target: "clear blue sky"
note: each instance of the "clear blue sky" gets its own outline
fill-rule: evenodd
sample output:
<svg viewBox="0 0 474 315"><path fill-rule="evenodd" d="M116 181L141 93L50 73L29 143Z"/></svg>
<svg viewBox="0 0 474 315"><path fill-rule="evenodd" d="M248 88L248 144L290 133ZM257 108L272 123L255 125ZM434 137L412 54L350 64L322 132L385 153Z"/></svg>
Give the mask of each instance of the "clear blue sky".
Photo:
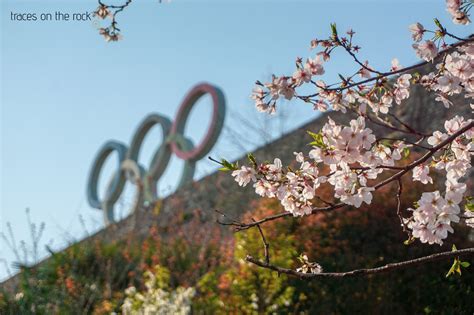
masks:
<svg viewBox="0 0 474 315"><path fill-rule="evenodd" d="M84 193L90 164L99 147L108 139L116 139L128 144L137 125L148 113L157 112L174 118L178 105L188 90L198 82L207 81L222 87L227 99L226 131L211 154L218 157L235 158L263 142L261 133L252 129L238 115L251 122L258 120L260 126L266 126L274 138L281 130L288 131L318 116L308 106L296 103L288 104L283 126L273 121L264 121L261 115L256 114L249 96L255 80L267 80L271 73L293 73L295 56L310 57L309 40L328 36L330 22L336 22L341 32L351 27L357 32L356 39L362 49L360 54L371 61L372 65L389 67L392 58L397 56L403 66L416 62L407 26L417 20L429 26L434 16L451 26L443 1L176 1L161 5L154 0L137 0L119 16L119 21L125 39L117 43L104 43L91 22L10 22L10 12L41 12L61 11L70 13L94 10L96 6L96 0L69 1L34 1L2 0L1 17L1 90L1 228L11 221L17 241L30 238L24 211L29 206L34 222L46 222L45 241L53 240L53 248L59 248L72 238L80 239L84 234L78 219L79 215L83 216L90 231L101 228L102 213L89 207ZM208 102L204 99L193 112L186 133L196 140L202 135L209 118ZM354 69L348 58L341 58L327 67L326 79L334 78L338 72L347 73ZM159 188L168 192L177 182L173 175L180 171L181 164L175 158ZM156 129L146 141L141 161L146 165L160 135ZM198 164L198 178L215 169L207 160ZM13 256L3 243L0 247L0 257L12 262ZM453 31L466 36L468 28L452 27ZM4 268L0 264L0 278L6 275ZM114 161L109 162L106 170L112 170ZM121 213L126 214L126 205Z"/></svg>

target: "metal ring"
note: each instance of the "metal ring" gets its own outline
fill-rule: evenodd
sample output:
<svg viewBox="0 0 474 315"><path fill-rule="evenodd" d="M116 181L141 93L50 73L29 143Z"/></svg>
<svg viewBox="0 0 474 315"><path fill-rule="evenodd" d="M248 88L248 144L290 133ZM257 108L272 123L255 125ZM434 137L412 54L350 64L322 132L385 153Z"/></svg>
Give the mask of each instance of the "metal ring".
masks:
<svg viewBox="0 0 474 315"><path fill-rule="evenodd" d="M175 142L171 142L172 150L180 159L197 161L205 156L216 142L222 128L225 115L225 98L223 92L218 88L206 83L201 83L192 89L185 98L180 107L171 129L171 136L178 134L183 135L186 122L192 108L198 99L207 93L211 94L213 105L212 119L210 125L204 138L194 149L187 151L181 150Z"/></svg>
<svg viewBox="0 0 474 315"><path fill-rule="evenodd" d="M222 128L225 114L225 97L219 88L203 83L192 89L179 108L175 121L171 123L169 119L158 114L148 115L139 125L132 138L130 148L117 141L109 141L102 146L95 159L89 175L87 191L88 202L94 208L104 210L104 218L106 225L114 221L114 205L123 191L126 180L126 173L132 182L137 185L137 192L135 196L134 211L145 201L152 201L157 198L156 186L170 161L172 151L184 161L184 166L178 186L180 188L193 178L196 162L207 154L216 140ZM196 148L191 141L183 135L185 124L192 108L198 99L207 93L211 94L213 102L213 111L211 124L204 138ZM138 162L138 158L144 139L152 127L159 123L162 130L162 143L154 153L147 171ZM105 199L100 202L97 191L98 180L103 166L107 158L113 151L117 151L119 158L118 167L107 185Z"/></svg>
<svg viewBox="0 0 474 315"><path fill-rule="evenodd" d="M158 114L151 114L142 121L133 136L129 150L127 154L127 159L134 160L138 165L138 156L144 139L153 126L160 125L162 132L162 143L155 152L149 166L148 172L146 174L144 179L147 183L147 187L145 193L156 199L157 198L156 185L159 180L166 169L171 157L171 149L168 142L168 137L171 126L171 121L167 118Z"/></svg>
<svg viewBox="0 0 474 315"><path fill-rule="evenodd" d="M98 181L103 165L110 154L115 151L118 153L118 167L107 187L106 196L103 198L109 202L115 203L122 192L125 182L125 178L121 169L121 165L126 156L127 148L124 144L116 141L107 141L101 148L97 154L90 172L88 183L87 195L88 201L91 207L99 209L102 209L103 203L99 199L97 189Z"/></svg>
<svg viewBox="0 0 474 315"><path fill-rule="evenodd" d="M180 181L178 183L177 187L178 189L184 186L185 184L193 179L195 170L195 166L196 162L193 160L184 160L184 167L182 172ZM176 134L172 143L176 143L180 148L181 150L186 151L190 151L194 149L194 146L191 140L180 135L178 137Z"/></svg>

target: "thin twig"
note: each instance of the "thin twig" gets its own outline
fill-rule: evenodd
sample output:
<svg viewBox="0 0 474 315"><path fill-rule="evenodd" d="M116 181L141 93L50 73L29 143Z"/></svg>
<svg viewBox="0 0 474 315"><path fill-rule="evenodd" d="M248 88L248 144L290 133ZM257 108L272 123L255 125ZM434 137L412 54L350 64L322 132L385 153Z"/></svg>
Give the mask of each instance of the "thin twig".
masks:
<svg viewBox="0 0 474 315"><path fill-rule="evenodd" d="M262 230L262 229L258 223L257 227L261 236L264 247L265 263L268 264L270 263L269 247L269 243L267 242ZM253 218L252 219L255 223L255 221Z"/></svg>
<svg viewBox="0 0 474 315"><path fill-rule="evenodd" d="M398 188L396 198L397 196L397 217L398 215L402 228L403 226L403 231L408 234L409 238L411 238L411 233L401 213L401 197L403 190L401 179L400 178L397 180L398 184Z"/></svg>
<svg viewBox="0 0 474 315"><path fill-rule="evenodd" d="M422 132L415 131L413 132L408 130L404 130L394 126L382 120L380 117L376 116L377 119L375 119L369 115L368 114L364 116L368 119L368 120L377 125L396 131L407 134L415 134L420 136L427 137L431 135L420 133Z"/></svg>
<svg viewBox="0 0 474 315"><path fill-rule="evenodd" d="M379 75L382 75L383 73L369 67L360 61L356 55L351 51L351 47L349 47L338 39L337 40L337 41L345 50L353 59L353 60L363 68L368 71Z"/></svg>
<svg viewBox="0 0 474 315"><path fill-rule="evenodd" d="M408 144L418 147L422 149L429 150L431 150L431 148L424 146L419 144L419 141L414 142L406 140L407 139L402 139L386 137L381 137L383 138L379 138L376 140L383 140L396 141L400 141L405 143Z"/></svg>
<svg viewBox="0 0 474 315"><path fill-rule="evenodd" d="M455 257L466 256L474 256L474 248L467 248L467 249L438 253L410 260L395 263L391 263L380 267L364 269L358 269L346 272L332 272L310 273L304 273L270 264L264 262L256 259L249 255L248 254L245 260L260 267L278 272L280 274L285 274L303 279L328 278L344 278L358 276L364 276L373 274L377 274L410 267L422 264Z"/></svg>

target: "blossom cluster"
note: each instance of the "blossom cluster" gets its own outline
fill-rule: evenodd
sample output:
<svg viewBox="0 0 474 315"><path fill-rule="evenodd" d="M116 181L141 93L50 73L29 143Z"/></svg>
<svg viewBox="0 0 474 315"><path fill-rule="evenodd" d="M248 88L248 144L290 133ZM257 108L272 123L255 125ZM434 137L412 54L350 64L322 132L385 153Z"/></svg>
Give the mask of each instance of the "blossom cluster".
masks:
<svg viewBox="0 0 474 315"><path fill-rule="evenodd" d="M450 222L459 222L459 217L460 209L458 203L462 201L462 196L466 188L466 184L452 184L447 180L447 189L451 189L446 194L444 198L439 191L429 192L424 192L418 202L418 207L414 209L410 208L408 209L414 213L412 219L407 222L407 226L412 230L412 237L419 238L422 243L427 243L432 244L437 243L441 245L443 239L447 238L448 232L454 233ZM462 189L459 191L455 191L455 188Z"/></svg>
<svg viewBox="0 0 474 315"><path fill-rule="evenodd" d="M457 49L445 54L445 58L436 66L437 70L421 77L419 83L427 89L437 93L436 100L442 102L447 109L454 104L448 98L456 94L464 93L466 98L474 98L474 62L473 58L474 54L474 42L468 42L461 46ZM443 41L442 46L445 47L444 38L446 31L441 25L433 38L425 40L424 42L420 43L427 32L422 24L416 23L410 26L410 28L414 42L413 47L420 58L431 62L439 53L436 41ZM447 0L447 5L448 11L454 16L460 13L461 1L451 1ZM467 20L468 15L464 16Z"/></svg>
<svg viewBox="0 0 474 315"><path fill-rule="evenodd" d="M472 80L474 43L468 42L449 53L445 54L446 58L437 66L438 70L420 78L413 78L411 74L405 73L399 76L393 84L380 72L373 69L366 60L363 64L356 55L360 47L353 44L353 37L355 33L352 29L346 32L349 37L339 37L334 24L332 34L328 39L311 41L311 49L322 48L313 58L308 58L304 63L301 57L296 60L296 69L292 76L272 76L271 82L265 83L258 82L252 94L256 107L259 111L273 114L276 110L277 101L281 98L288 100L296 98L313 105L316 110L325 111L329 109L345 112L350 109L360 113L365 113L368 106L376 114L387 114L394 103L399 105L409 97L409 89L412 82L419 83L428 89L437 92L437 100L441 102L448 107L452 104L448 97L466 90L466 97L474 98L474 84ZM426 61L433 61L440 51L440 47L447 48L445 37L453 36L435 19L438 29L434 31L428 30L419 22L408 26L414 41L413 47L417 55ZM330 59L332 52L341 47L347 51L361 67L353 75L342 77L339 87L332 87L320 78L314 78L325 74L324 63ZM454 15L463 13L468 22L468 10L471 6L458 0L447 1L447 11ZM297 88L305 84L311 84L315 86L317 92L312 95L299 95ZM403 69L398 60L393 58L389 73L400 73ZM354 81L355 76L365 79L375 79L372 85L359 84ZM426 38L427 33L434 34L431 38Z"/></svg>
<svg viewBox="0 0 474 315"><path fill-rule="evenodd" d="M297 272L306 273L311 273L315 274L322 273L323 269L321 265L315 262L310 262L306 254L303 254L298 257L299 260L302 264L302 266L296 269Z"/></svg>
<svg viewBox="0 0 474 315"><path fill-rule="evenodd" d="M459 222L460 209L459 205L463 200L464 193L466 192L466 184L459 182L468 172L471 167L470 161L474 153L474 145L472 141L474 138L474 127L459 136L448 146L444 149L439 157L434 157L432 162L428 165L419 165L413 169L413 179L424 184L433 183L433 179L428 175L430 167L436 170L446 172L446 192L444 197L437 191L423 193L420 200L417 203L418 207L408 209L414 213L411 219L407 220L408 226L412 231L415 238L419 238L421 242L431 244L435 243L442 244L442 240L446 238L448 232L453 232L450 222ZM462 117L456 115L454 118L445 122L445 126L446 134L436 130L432 136L428 138L428 143L433 147L441 145L448 137L469 124L472 120L466 120ZM470 216L470 211L466 211L466 215Z"/></svg>
<svg viewBox="0 0 474 315"><path fill-rule="evenodd" d="M312 200L317 196L316 191L324 182L333 186L335 197L345 204L360 207L363 202L370 204L372 200L372 192L374 188L368 185L368 180L374 180L382 171L384 166L393 166L397 160L401 160L403 152L409 146L400 141L395 142L391 145L376 143L376 139L370 128L366 128L364 116L350 121L350 126L337 125L331 118L325 125L319 134L313 134L313 147L307 158L301 153L295 153L299 168L295 170L290 168L284 169L280 159L275 159L273 163L254 164L254 167L243 166L232 173L239 185L244 186L252 182L257 194L263 197L278 198L286 210L296 216L308 215L312 212L313 204ZM330 173L325 175L320 174L320 169L324 166L330 169Z"/></svg>
<svg viewBox="0 0 474 315"><path fill-rule="evenodd" d="M160 282L156 275L149 271L145 273L146 281L145 283L146 291L142 293L137 291L135 287L130 287L125 290L126 297L122 306L122 312L126 315L166 314L178 314L182 315L191 314L191 301L195 294L195 289L179 287L175 290L166 290L160 286Z"/></svg>
<svg viewBox="0 0 474 315"><path fill-rule="evenodd" d="M454 23L466 25L470 23L469 15L468 13L473 4L472 1L466 0L448 0L446 1L447 5L447 10L450 14Z"/></svg>
<svg viewBox="0 0 474 315"><path fill-rule="evenodd" d="M366 113L368 107L375 113L387 114L394 103L400 105L402 101L408 98L412 74L401 74L391 86L384 78L372 86L366 85L360 85L349 88L345 86L353 83L352 78L356 76L367 79L371 78L373 74L377 72L370 67L367 61L363 63L361 68L353 75L346 79L341 88L330 88L326 82L321 79L314 81L316 76L325 74L324 62L330 58L330 53L337 47L341 46L351 53L360 47L352 45L352 37L354 32L350 29L351 41L344 38L335 40L312 40L312 47L322 46L324 50L316 54L314 58L308 58L304 64L300 58L296 62L297 68L292 76L272 76L272 81L268 83L257 82L252 94L257 110L271 114L276 111L276 102L281 98L290 100L296 97L313 105L314 109L323 112L329 109L345 113L350 109L362 114ZM310 83L315 85L317 92L314 96L318 98L299 95L295 89L306 83ZM398 71L402 67L396 58L392 60L391 71Z"/></svg>
<svg viewBox="0 0 474 315"><path fill-rule="evenodd" d="M92 14L100 20L104 20L109 19L112 21L109 27L99 27L98 30L100 35L104 37L107 42L116 41L122 39L122 35L118 32L121 31L116 27L115 14L110 9L110 7L102 3L100 3L98 8Z"/></svg>
<svg viewBox="0 0 474 315"><path fill-rule="evenodd" d="M444 62L437 65L438 71L437 73L431 73L422 77L420 83L428 89L436 92L436 100L442 102L447 109L454 104L448 98L454 95L464 93L465 98L474 99L474 43L469 43L446 55Z"/></svg>
<svg viewBox="0 0 474 315"><path fill-rule="evenodd" d="M102 35L107 42L112 42L121 40L123 37L121 34L108 28L99 28L99 34Z"/></svg>
<svg viewBox="0 0 474 315"><path fill-rule="evenodd" d="M94 22L98 24L100 20L110 19L110 25L107 27L98 27L99 34L104 37L107 42L115 42L122 39L123 37L120 30L117 26L116 15L121 12L131 4L133 0L122 0L122 4L116 4L108 5L99 0L99 5L95 11L93 12L93 16L98 18L99 21ZM160 0L157 2L161 3L164 1ZM171 2L171 0L168 0L164 2Z"/></svg>

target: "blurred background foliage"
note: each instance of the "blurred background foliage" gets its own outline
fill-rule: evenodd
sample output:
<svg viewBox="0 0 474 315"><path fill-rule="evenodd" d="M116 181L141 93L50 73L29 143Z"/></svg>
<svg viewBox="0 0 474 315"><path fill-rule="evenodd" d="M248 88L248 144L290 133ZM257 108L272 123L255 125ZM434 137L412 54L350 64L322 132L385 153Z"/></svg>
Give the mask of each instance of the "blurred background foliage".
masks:
<svg viewBox="0 0 474 315"><path fill-rule="evenodd" d="M382 274L341 279L321 279L305 281L261 269L244 261L247 254L263 259L263 245L257 228L232 234L231 228L221 226L214 222L202 222L200 209L184 215L177 208L166 227L154 226L145 238L137 238L131 233L127 239L106 243L98 241L86 241L76 244L61 252L54 253L51 258L36 267L21 267L21 281L19 291L14 294L3 292L0 296L0 314L100 314L121 313L121 306L126 297L125 290L131 286L144 291L144 274L160 265L168 274L170 289L192 287L197 291L191 302L194 314L352 314L366 313L377 314L472 314L474 310L474 273L471 267L464 269L462 276L445 277L453 261L447 260ZM466 227L458 225L443 246L430 246L416 242L404 246L407 236L402 230L396 211L396 187L386 187L376 195L372 205L359 209L346 208L302 218L288 218L263 224L263 231L270 245L271 262L291 269L299 267L297 257L304 252L311 261L317 262L327 271L348 271L354 269L373 267L443 251L449 251L454 243L459 249L473 246L472 235ZM252 204L243 220L247 221L283 211L275 200L259 199ZM410 206L421 192L421 186L405 181L403 210ZM322 199L330 194L330 190L321 192Z"/></svg>

